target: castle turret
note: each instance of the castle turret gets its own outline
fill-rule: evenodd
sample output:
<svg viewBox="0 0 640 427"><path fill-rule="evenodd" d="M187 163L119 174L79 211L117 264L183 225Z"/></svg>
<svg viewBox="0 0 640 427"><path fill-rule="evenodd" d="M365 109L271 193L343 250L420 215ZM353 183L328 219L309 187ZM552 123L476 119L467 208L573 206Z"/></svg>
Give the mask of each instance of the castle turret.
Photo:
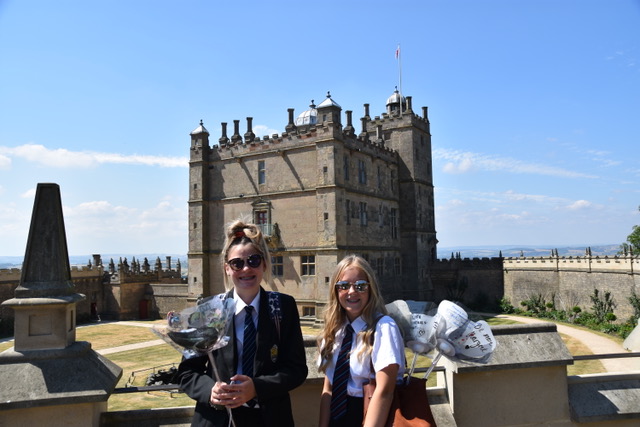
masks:
<svg viewBox="0 0 640 427"><path fill-rule="evenodd" d="M341 106L334 101L331 97L330 92L327 92L326 98L317 108L319 123L326 124L332 124L341 127Z"/></svg>
<svg viewBox="0 0 640 427"><path fill-rule="evenodd" d="M316 106L313 99L309 106L309 109L301 113L296 119L295 124L298 128L303 127L307 128L317 124L317 111Z"/></svg>
<svg viewBox="0 0 640 427"><path fill-rule="evenodd" d="M200 125L190 133L191 137L191 150L200 150L204 148L209 148L209 133L203 124L203 120L200 120Z"/></svg>
<svg viewBox="0 0 640 427"><path fill-rule="evenodd" d="M387 111L388 115L399 114L407 110L406 105L406 99L401 95L396 87L394 93L388 98L386 103Z"/></svg>

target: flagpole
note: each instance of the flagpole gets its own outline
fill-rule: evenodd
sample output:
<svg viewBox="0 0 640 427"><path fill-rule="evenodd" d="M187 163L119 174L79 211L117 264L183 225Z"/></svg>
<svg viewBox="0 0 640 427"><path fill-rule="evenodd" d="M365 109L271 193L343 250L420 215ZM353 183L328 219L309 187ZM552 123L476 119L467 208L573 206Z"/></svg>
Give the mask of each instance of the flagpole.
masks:
<svg viewBox="0 0 640 427"><path fill-rule="evenodd" d="M396 51L396 57L398 61L398 74L399 86L398 84L400 99L399 97L400 111L400 115L404 114L403 113L404 105L403 107L402 96L402 77L401 56L401 52L400 43L398 43Z"/></svg>
<svg viewBox="0 0 640 427"><path fill-rule="evenodd" d="M401 72L402 74L401 59L401 53L400 44L398 44L397 49L398 69L399 77L399 90L401 97L402 95L402 79Z"/></svg>

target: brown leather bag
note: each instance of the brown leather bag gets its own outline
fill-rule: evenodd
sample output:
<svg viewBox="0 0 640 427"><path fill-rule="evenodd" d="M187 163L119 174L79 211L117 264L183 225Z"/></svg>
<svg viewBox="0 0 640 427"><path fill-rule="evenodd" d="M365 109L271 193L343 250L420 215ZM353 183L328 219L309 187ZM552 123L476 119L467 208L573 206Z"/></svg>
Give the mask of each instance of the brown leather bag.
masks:
<svg viewBox="0 0 640 427"><path fill-rule="evenodd" d="M428 401L428 397L426 391L426 379L405 376L401 384L397 384L394 391L394 395L385 426L386 427L437 427ZM363 424L366 417L368 407L376 387L375 379L371 379L368 383L363 384ZM373 326L374 331L381 316L375 322ZM372 346L375 333L370 336ZM371 361L371 371L374 372L373 364Z"/></svg>
<svg viewBox="0 0 640 427"><path fill-rule="evenodd" d="M413 377L405 377L405 381L401 384L396 385L393 399L385 427L437 427L428 401L426 390L426 379L422 379ZM364 413L363 420L365 419L369 404L376 386L375 380L371 380L370 382L363 385L363 407Z"/></svg>

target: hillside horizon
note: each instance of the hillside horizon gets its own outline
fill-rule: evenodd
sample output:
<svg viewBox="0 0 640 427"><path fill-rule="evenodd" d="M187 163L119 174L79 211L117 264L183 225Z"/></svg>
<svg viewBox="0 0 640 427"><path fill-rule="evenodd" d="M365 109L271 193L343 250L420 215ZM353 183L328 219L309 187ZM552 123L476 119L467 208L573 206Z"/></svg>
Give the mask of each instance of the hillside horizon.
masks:
<svg viewBox="0 0 640 427"><path fill-rule="evenodd" d="M438 247L438 259L448 259L459 254L461 258L489 258L501 256L506 258L523 256L530 257L541 257L550 256L552 250L557 250L559 256L584 256L589 246L592 256L613 256L617 254L621 244L604 244L602 245L581 246L577 245L567 246L543 245L497 245L475 246L443 247ZM120 258L126 258L130 263L134 256L136 260L141 261L146 257L151 265L155 265L155 260L159 257L165 269L166 256L170 256L174 266L179 258L183 269L187 268L188 254L178 254L172 253L168 254L150 253L141 254L123 253L121 254L100 254L104 264L108 264L112 258L117 263ZM24 256L0 256L0 269L19 268L22 264ZM71 266L84 266L93 261L93 255L71 255L69 258Z"/></svg>

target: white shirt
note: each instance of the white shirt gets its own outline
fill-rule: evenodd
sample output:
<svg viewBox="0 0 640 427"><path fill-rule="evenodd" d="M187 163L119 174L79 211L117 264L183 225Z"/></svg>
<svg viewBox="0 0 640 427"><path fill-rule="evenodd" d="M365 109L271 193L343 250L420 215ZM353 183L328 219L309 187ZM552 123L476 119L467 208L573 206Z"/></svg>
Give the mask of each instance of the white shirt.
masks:
<svg viewBox="0 0 640 427"><path fill-rule="evenodd" d="M356 397L363 397L362 386L364 382L376 377L371 371L371 358L376 372L392 364L399 364L397 382L401 381L404 375L405 365L404 342L399 329L394 320L389 316L383 316L376 325L374 343L371 355L359 359L358 354L364 344L361 337L356 334L365 329L367 325L361 316L354 320L351 325L356 335L350 356L350 368L351 374L347 387L347 394ZM346 322L337 332L337 338L334 344L332 359L326 370L326 376L332 384L336 362L346 327Z"/></svg>

